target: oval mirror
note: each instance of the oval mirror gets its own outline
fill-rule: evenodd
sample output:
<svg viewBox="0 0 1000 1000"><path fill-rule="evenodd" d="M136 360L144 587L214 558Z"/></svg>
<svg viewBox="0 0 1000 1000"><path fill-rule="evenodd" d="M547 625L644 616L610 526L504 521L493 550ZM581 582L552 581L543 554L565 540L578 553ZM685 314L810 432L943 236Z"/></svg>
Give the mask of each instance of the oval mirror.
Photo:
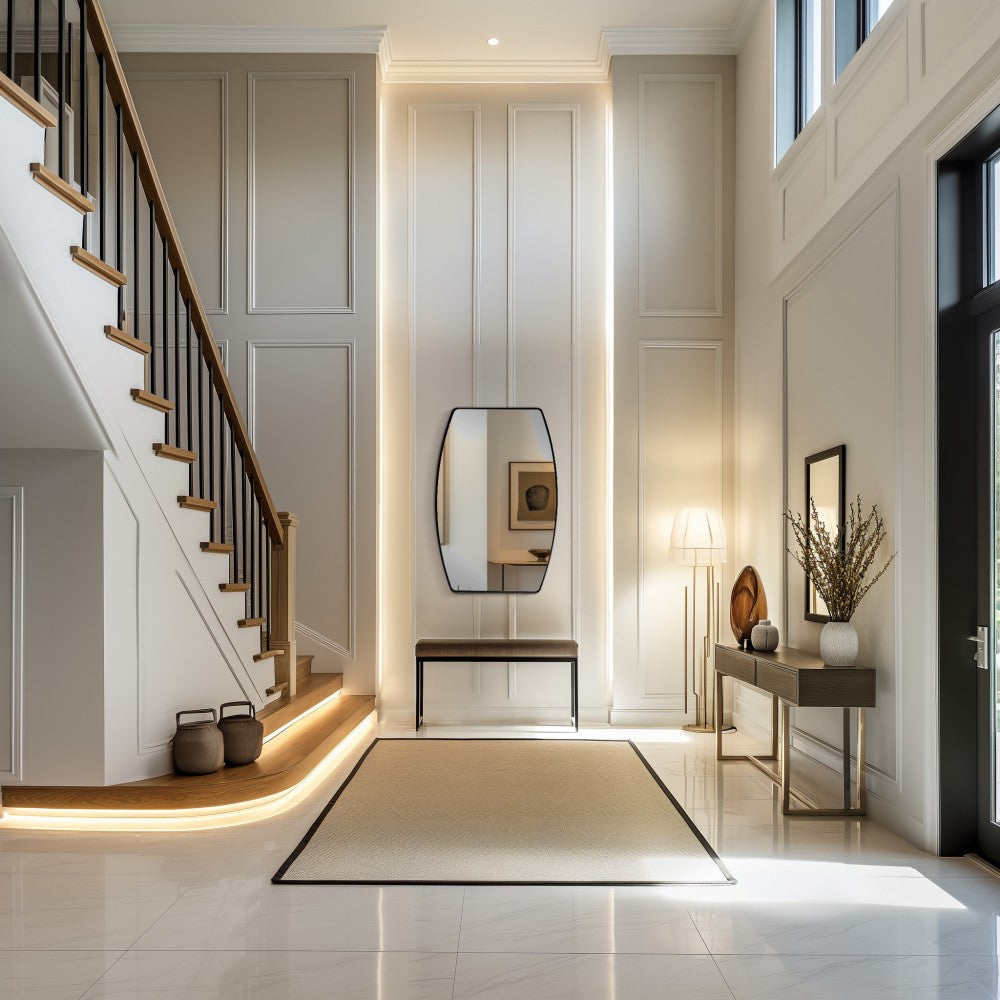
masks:
<svg viewBox="0 0 1000 1000"><path fill-rule="evenodd" d="M537 593L544 580L554 539L557 507L557 481L552 444L545 418L540 408L456 408L451 414L441 448L437 478L436 499L437 534L445 573L452 591L476 593Z"/></svg>

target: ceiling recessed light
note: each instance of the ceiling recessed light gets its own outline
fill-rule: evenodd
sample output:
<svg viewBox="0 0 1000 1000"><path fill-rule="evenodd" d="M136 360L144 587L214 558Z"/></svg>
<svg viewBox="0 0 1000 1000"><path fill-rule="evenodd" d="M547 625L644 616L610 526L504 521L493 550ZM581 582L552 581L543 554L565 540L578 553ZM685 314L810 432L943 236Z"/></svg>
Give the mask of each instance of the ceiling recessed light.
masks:
<svg viewBox="0 0 1000 1000"><path fill-rule="evenodd" d="M487 39L487 44L494 47L500 45L500 40L497 36L493 36Z"/></svg>

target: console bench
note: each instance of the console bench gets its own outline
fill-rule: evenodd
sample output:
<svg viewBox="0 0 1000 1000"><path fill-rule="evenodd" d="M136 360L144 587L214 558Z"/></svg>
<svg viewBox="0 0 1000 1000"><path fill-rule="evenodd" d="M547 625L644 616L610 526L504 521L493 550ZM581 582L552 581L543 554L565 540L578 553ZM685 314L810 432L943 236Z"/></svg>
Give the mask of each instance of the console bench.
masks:
<svg viewBox="0 0 1000 1000"><path fill-rule="evenodd" d="M578 643L573 640L527 639L488 639L466 640L445 639L425 640L417 641L415 648L416 676L416 698L415 727L418 731L423 723L423 709L424 663L429 662L569 662L571 669L571 724L575 732L579 730L578 697Z"/></svg>
<svg viewBox="0 0 1000 1000"><path fill-rule="evenodd" d="M715 651L716 690L716 755L718 760L742 760L753 764L782 788L782 814L818 816L864 816L866 810L865 769L865 708L875 707L876 677L874 667L829 667L816 655L780 645L773 653L745 650L725 644L716 644ZM843 709L843 808L831 809L820 807L790 785L791 711L793 707L838 707ZM723 680L727 675L772 695L771 742L770 753L766 755L724 755L722 746ZM857 710L857 801L851 802L850 708ZM777 761L778 771L768 768L762 761ZM804 803L804 807L792 807L789 800L793 797ZM781 707L779 747L779 702Z"/></svg>

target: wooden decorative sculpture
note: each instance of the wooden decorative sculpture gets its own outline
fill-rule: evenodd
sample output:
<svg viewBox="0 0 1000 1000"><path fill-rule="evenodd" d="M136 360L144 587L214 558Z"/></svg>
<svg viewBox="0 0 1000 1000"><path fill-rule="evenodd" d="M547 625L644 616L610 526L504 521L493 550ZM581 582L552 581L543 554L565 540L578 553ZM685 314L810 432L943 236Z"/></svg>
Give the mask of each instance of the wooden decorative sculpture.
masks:
<svg viewBox="0 0 1000 1000"><path fill-rule="evenodd" d="M733 587L731 596L730 619L731 627L737 642L742 649L749 640L753 626L761 620L767 618L767 603L764 588L758 572L753 566L746 566L739 574Z"/></svg>

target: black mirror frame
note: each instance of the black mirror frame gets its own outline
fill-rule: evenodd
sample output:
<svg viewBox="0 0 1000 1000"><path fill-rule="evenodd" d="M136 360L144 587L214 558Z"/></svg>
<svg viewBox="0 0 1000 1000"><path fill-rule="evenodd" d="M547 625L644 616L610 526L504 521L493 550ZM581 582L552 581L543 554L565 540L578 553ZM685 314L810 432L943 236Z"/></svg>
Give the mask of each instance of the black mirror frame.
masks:
<svg viewBox="0 0 1000 1000"><path fill-rule="evenodd" d="M444 450L451 424L457 412L469 410L528 410L537 411L541 418L552 458L557 497L561 497L558 476L558 464L555 459L555 451L551 435L543 409L537 406L461 406L452 408L442 436L435 481L435 501L434 505L435 537L443 572L450 591L455 594L485 595L511 595L528 596L540 593L551 562L552 554L554 550L559 518L558 505L556 512L555 525L552 529L552 540L545 574L536 591L456 590L452 585L444 560L438 516L438 506L436 500L440 486Z"/></svg>
<svg viewBox="0 0 1000 1000"><path fill-rule="evenodd" d="M843 526L846 513L846 445L840 445L805 457L805 514L807 525L812 526L811 489L810 465L835 457L839 457L838 510L837 522L839 530ZM804 584L804 617L809 622L826 623L831 620L829 616L816 613L810 609L810 585L808 573L806 574ZM845 537L841 533L840 542L841 552L844 553Z"/></svg>

